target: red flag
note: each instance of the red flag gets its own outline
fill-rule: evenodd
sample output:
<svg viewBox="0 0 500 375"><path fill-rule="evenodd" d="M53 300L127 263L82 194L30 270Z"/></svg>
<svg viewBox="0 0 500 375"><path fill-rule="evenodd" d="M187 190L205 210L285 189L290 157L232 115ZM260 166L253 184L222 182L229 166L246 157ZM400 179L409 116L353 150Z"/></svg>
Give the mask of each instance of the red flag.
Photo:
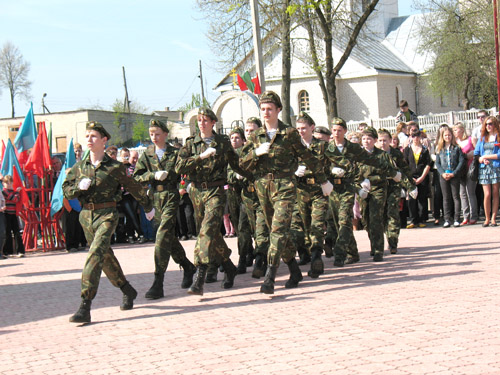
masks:
<svg viewBox="0 0 500 375"><path fill-rule="evenodd" d="M30 205L29 198L24 187L23 183L17 170L15 166L13 166L13 189L16 190L20 187L21 188L20 195L20 199L16 204L16 211L17 213L22 213L29 208ZM21 214L19 215L22 216Z"/></svg>
<svg viewBox="0 0 500 375"><path fill-rule="evenodd" d="M1 166L4 157L6 146L5 148L5 144L3 140L1 141L0 156L0 164Z"/></svg>
<svg viewBox="0 0 500 375"><path fill-rule="evenodd" d="M45 124L43 121L40 125L38 136L31 152L25 166L25 171L32 171L40 177L44 176L44 169L47 170L51 168L51 161L47 137L45 128Z"/></svg>
<svg viewBox="0 0 500 375"><path fill-rule="evenodd" d="M240 88L241 92L242 91L248 90L248 88L245 82L242 77L238 74L237 73L237 78L238 84Z"/></svg>
<svg viewBox="0 0 500 375"><path fill-rule="evenodd" d="M257 73L255 78L252 79L252 81L254 85L254 93L258 95L261 94L261 88L258 73Z"/></svg>

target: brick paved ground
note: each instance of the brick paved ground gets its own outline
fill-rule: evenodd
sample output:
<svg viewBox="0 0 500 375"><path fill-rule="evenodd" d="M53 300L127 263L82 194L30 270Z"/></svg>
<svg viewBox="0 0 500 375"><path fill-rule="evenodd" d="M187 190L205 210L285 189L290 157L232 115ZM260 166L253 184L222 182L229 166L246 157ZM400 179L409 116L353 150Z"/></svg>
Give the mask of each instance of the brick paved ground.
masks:
<svg viewBox="0 0 500 375"><path fill-rule="evenodd" d="M314 281L306 276L298 289L285 290L286 266L281 264L274 297L258 293L259 283L247 274L237 277L234 290L222 291L219 283L206 285L203 298L186 295L179 287L182 273L171 263L166 279L166 298L154 301L145 300L143 296L152 281L153 258L151 244L114 247L130 282L141 292L133 311L119 311L121 293L103 277L92 311L92 325L69 324L68 319L79 306L79 280L86 253L31 255L25 258L0 261L0 374L7 374L258 374L500 374L500 252L498 244L500 229L477 226L455 229L427 228L402 231L400 254L387 256L385 263L373 263L369 257L366 232L356 232L362 259L360 263L340 269L332 267L332 259L326 260L326 274ZM183 242L191 258L194 241ZM235 249L235 239L229 239L229 244Z"/></svg>

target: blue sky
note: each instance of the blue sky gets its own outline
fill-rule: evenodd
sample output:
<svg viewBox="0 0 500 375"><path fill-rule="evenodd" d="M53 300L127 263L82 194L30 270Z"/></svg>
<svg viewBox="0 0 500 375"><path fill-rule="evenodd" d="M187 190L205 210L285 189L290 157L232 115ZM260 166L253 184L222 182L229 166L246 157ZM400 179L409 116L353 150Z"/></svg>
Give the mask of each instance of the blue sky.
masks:
<svg viewBox="0 0 500 375"><path fill-rule="evenodd" d="M217 57L211 52L205 36L207 24L202 15L195 10L195 0L150 0L144 1L122 0L44 0L0 0L0 46L9 41L18 47L23 56L31 65L30 78L33 82L32 97L35 113L41 113L41 100L43 93L47 93L45 103L51 112L67 111L98 105L108 110L116 99L124 99L122 65L126 70L129 97L152 110L160 110L166 107L174 109L190 101L192 93L200 93L199 60L202 60L206 96L211 103L217 98L218 93L211 90L223 76L217 69ZM0 118L10 117L10 100L8 90L2 89L0 96ZM16 99L16 116L25 116L30 104ZM411 14L411 1L398 0L400 15Z"/></svg>

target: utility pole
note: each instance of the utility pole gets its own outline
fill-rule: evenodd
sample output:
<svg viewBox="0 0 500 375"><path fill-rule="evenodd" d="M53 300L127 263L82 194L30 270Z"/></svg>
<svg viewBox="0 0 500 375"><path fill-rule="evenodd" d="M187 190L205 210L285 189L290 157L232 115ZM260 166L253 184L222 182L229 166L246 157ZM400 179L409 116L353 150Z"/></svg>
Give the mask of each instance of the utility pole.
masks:
<svg viewBox="0 0 500 375"><path fill-rule="evenodd" d="M265 90L265 78L263 61L262 48L260 28L258 13L258 5L257 0L250 0L251 13L253 29L253 36L254 54L256 70L259 79L262 92L266 91Z"/></svg>
<svg viewBox="0 0 500 375"><path fill-rule="evenodd" d="M199 77L201 82L201 92L202 102L202 106L204 106L205 102L204 87L203 82L202 67L202 63L200 59L199 62L199 67L200 73Z"/></svg>
<svg viewBox="0 0 500 375"><path fill-rule="evenodd" d="M125 92L125 96L123 110L128 112L129 114L130 112L130 102L128 94L128 92L126 80L125 70L124 66L122 66L123 76Z"/></svg>

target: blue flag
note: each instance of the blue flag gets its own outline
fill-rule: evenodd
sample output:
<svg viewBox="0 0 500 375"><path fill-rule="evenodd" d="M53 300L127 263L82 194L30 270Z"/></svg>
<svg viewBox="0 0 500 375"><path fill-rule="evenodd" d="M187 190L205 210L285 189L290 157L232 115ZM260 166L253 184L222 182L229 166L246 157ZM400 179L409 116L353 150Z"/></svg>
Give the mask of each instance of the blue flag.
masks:
<svg viewBox="0 0 500 375"><path fill-rule="evenodd" d="M5 152L0 171L3 176L8 175L13 176L13 166L15 166L23 182L24 180L24 176L15 152L14 147L10 139L8 141Z"/></svg>
<svg viewBox="0 0 500 375"><path fill-rule="evenodd" d="M20 152L26 151L34 146L37 138L37 129L33 113L33 107L32 102L29 110L24 120L14 141L14 143L19 153Z"/></svg>
<svg viewBox="0 0 500 375"><path fill-rule="evenodd" d="M52 194L51 205L51 212L50 210L51 217L60 210L62 209L64 196L63 194L62 185L66 177L66 169L72 167L76 162L76 157L74 152L73 139L72 138L68 147L66 155L66 160L64 165L60 173ZM68 200L72 208L77 212L81 211L81 207L77 199Z"/></svg>

